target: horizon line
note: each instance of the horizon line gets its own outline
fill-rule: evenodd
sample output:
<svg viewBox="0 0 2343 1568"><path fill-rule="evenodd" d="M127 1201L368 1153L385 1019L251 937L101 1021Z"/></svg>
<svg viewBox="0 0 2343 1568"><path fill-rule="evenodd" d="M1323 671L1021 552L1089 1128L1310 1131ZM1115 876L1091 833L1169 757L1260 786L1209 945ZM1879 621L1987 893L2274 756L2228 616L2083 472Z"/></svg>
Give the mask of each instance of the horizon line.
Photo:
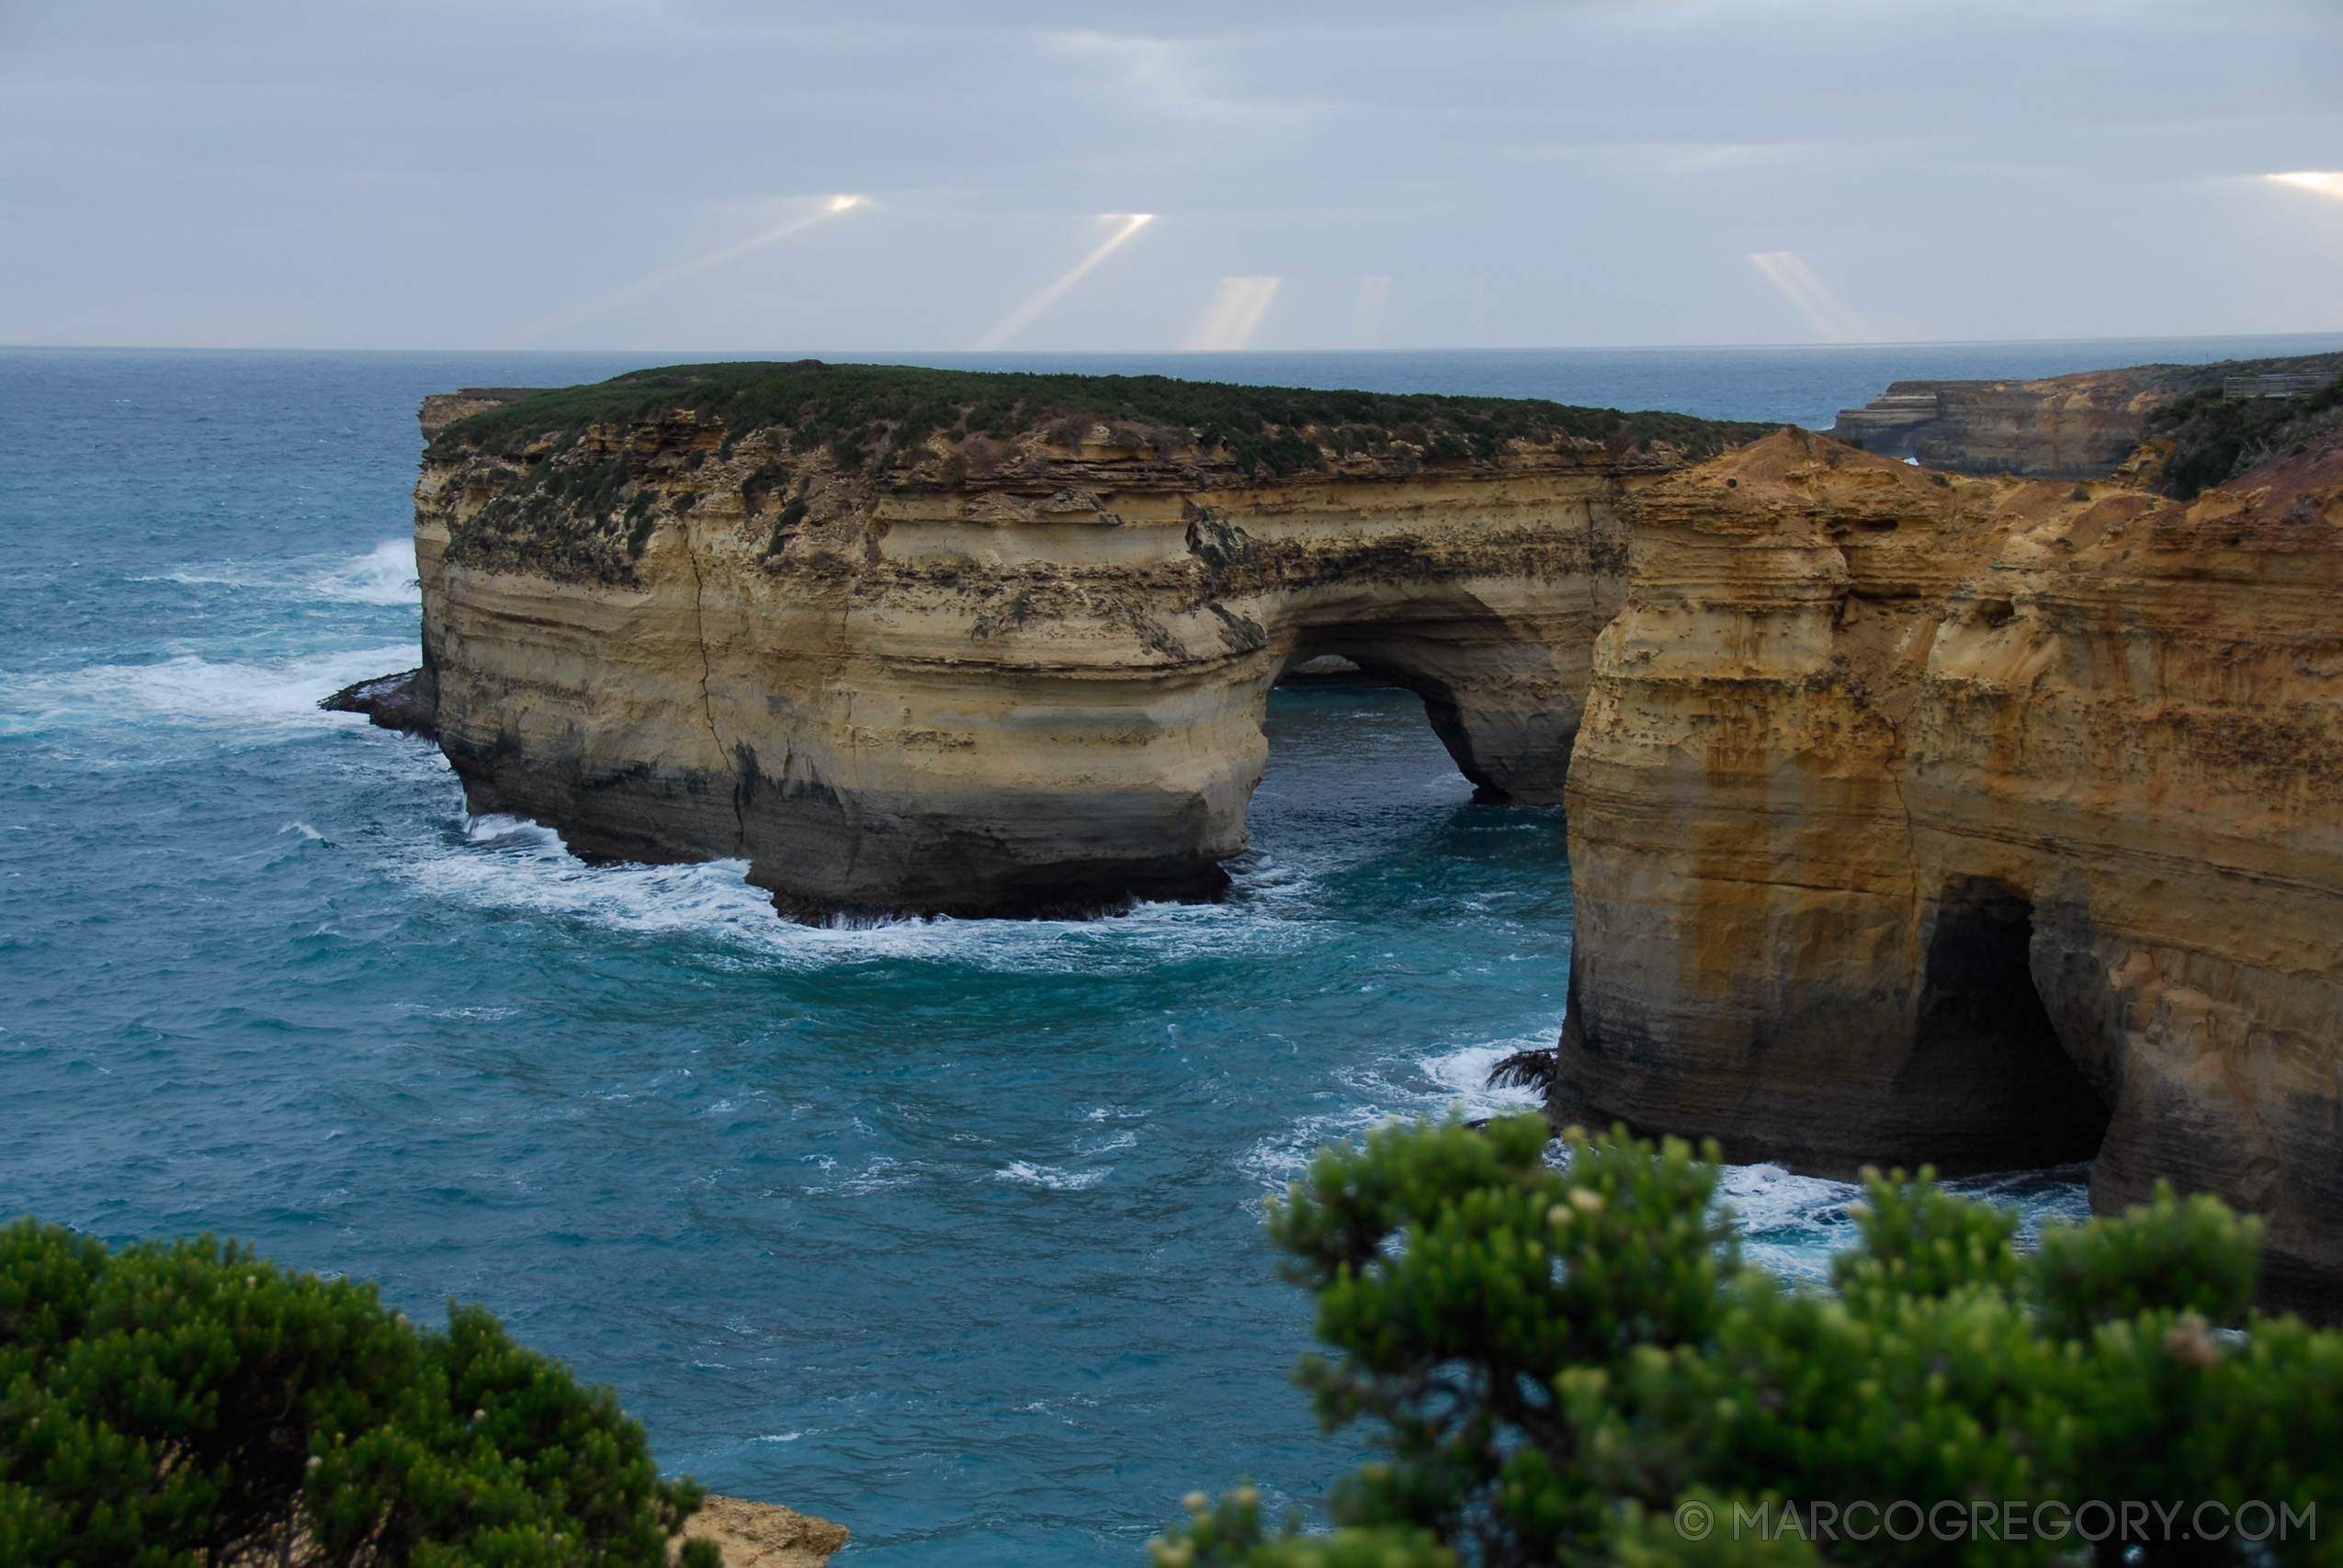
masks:
<svg viewBox="0 0 2343 1568"><path fill-rule="evenodd" d="M1520 354L1712 352L1791 350L1858 355L1895 349L2049 345L2066 344L2180 343L2269 339L2343 338L2343 327L2202 333L2136 333L2101 335L1920 339L1833 343L1787 340L1681 344L1606 344L1387 347L1275 347L1232 349L1149 347L994 349L928 348L723 349L539 348L23 343L0 343L0 353L279 354L291 355L474 355L485 356L603 356L645 355L705 355L701 363L793 360L834 355L860 360L877 355L951 355L956 357L1153 356L1197 358L1261 358L1301 355L1358 358L1431 354L1483 356Z"/></svg>

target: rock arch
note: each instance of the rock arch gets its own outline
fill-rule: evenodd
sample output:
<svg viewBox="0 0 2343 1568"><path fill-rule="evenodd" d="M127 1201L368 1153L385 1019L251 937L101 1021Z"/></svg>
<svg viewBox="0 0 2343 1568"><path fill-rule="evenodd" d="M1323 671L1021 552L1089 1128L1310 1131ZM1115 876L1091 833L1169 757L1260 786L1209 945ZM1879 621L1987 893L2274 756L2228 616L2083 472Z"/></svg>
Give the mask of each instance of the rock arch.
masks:
<svg viewBox="0 0 2343 1568"><path fill-rule="evenodd" d="M1597 632L1621 602L1626 557L1618 499L1674 463L1576 450L1526 456L1492 468L1197 490L1130 451L1111 448L1071 483L1017 493L938 490L859 494L770 555L742 498L719 491L650 531L623 584L499 569L449 549L489 493L471 461L427 467L418 491L417 545L440 738L476 808L515 811L558 826L579 852L644 860L742 856L784 911L799 916L1081 914L1146 898L1207 899L1227 884L1220 863L1243 847L1245 806L1266 758L1260 721L1279 671L1315 653L1341 652L1417 691L1460 769L1491 796L1546 805L1561 800Z"/></svg>

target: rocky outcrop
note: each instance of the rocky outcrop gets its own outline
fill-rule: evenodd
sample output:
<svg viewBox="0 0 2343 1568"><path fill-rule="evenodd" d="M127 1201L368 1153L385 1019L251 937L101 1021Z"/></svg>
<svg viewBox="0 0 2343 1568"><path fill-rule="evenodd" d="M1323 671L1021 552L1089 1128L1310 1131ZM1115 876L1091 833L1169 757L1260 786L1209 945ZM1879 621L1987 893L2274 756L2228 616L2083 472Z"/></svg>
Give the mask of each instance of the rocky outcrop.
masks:
<svg viewBox="0 0 2343 1568"><path fill-rule="evenodd" d="M2120 1209L2164 1177L2269 1216L2270 1264L2280 1280L2343 1277L2343 448L2303 451L2188 505L2123 486L1957 479L1788 433L1643 488L1622 502L1633 563L1625 610L1602 635L1568 795L1578 919L1568 1014L1554 1092L1561 1112L1724 1141L1729 1155L1844 1175L1867 1163L1976 1171L2093 1156L2093 1206Z"/></svg>
<svg viewBox="0 0 2343 1568"><path fill-rule="evenodd" d="M2343 355L2325 355L2281 359L2222 362L2198 366L2152 365L2030 380L1915 380L1896 382L1863 408L1839 411L1831 437L1877 455L1915 459L1921 465L1965 474L2077 479L2111 477L2155 429L2158 413L2184 399L2209 391L2217 401L2232 385L2240 398L2265 397L2272 385L2312 390L2343 370Z"/></svg>
<svg viewBox="0 0 2343 1568"><path fill-rule="evenodd" d="M452 424L552 390L539 388L501 388L497 389L462 389L452 392L427 394L422 401L419 415L420 431L426 442L432 441Z"/></svg>
<svg viewBox="0 0 2343 1568"><path fill-rule="evenodd" d="M1595 634L1619 607L1627 554L1615 506L1631 488L1757 431L1656 415L1641 440L1631 418L1538 405L1296 393L1266 416L1187 386L800 366L670 375L710 403L681 406L667 383L628 382L619 411L576 421L577 393L447 427L427 452L416 498L425 662L441 741L477 810L515 811L557 826L581 853L648 860L740 856L789 913L1090 913L1138 898L1202 899L1222 888L1265 753L1260 718L1281 670L1330 653L1418 692L1459 767L1489 795L1537 804L1560 800ZM1004 382L1020 400L987 413Z"/></svg>
<svg viewBox="0 0 2343 1568"><path fill-rule="evenodd" d="M418 669L353 683L319 701L318 707L326 711L361 714L377 727L436 740L436 693L423 669Z"/></svg>
<svg viewBox="0 0 2343 1568"><path fill-rule="evenodd" d="M846 1527L782 1506L711 1495L686 1522L682 1536L671 1543L670 1561L677 1558L684 1540L706 1540L718 1546L725 1568L822 1568L851 1537Z"/></svg>

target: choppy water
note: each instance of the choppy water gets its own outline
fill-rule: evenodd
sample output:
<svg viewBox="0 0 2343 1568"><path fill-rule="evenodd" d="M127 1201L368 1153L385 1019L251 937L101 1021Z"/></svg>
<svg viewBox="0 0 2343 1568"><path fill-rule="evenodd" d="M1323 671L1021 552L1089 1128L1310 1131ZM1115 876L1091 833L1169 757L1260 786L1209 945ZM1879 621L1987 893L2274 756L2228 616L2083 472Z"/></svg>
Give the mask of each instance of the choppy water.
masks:
<svg viewBox="0 0 2343 1568"><path fill-rule="evenodd" d="M594 355L227 355L0 351L0 1204L119 1239L211 1229L250 1238L288 1264L374 1277L411 1312L474 1297L622 1396L671 1468L849 1523L852 1560L875 1563L1127 1563L1186 1489L1251 1476L1306 1502L1358 1454L1319 1437L1285 1374L1307 1337L1307 1303L1273 1276L1257 1203L1321 1142L1389 1116L1519 1102L1477 1087L1492 1061L1559 1028L1571 926L1561 814L1476 806L1406 694L1279 694L1270 711L1272 759L1229 901L1086 924L944 921L832 932L779 922L734 865L588 869L534 824L468 818L435 750L313 706L331 689L412 663L417 611L407 535L420 395L462 384L565 384L647 362ZM1306 355L1017 362L1519 393L1816 422L1899 376L2018 374L2278 348L2203 344L1842 352L1551 355ZM1846 1233L1847 1188L1754 1167L1728 1184L1762 1255L1808 1272ZM1983 1183L2037 1215L2080 1212L2078 1171Z"/></svg>

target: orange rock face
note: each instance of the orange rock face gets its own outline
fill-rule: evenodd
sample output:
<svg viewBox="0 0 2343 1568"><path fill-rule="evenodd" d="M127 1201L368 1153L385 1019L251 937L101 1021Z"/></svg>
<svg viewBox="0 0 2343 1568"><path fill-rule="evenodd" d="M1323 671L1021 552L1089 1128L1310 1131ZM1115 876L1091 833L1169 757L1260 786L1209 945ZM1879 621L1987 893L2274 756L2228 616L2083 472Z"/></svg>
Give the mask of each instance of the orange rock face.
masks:
<svg viewBox="0 0 2343 1568"><path fill-rule="evenodd" d="M2268 1215L2273 1276L2343 1276L2343 449L2301 453L2185 505L2114 484L1955 479L1788 432L1641 489L1623 508L1633 536L1628 606L1602 634L1568 792L1579 925L1556 1105L1568 1114L1726 1141L1728 1153L1828 1173L1931 1160L1948 1173L2096 1157L2092 1199L2100 1210L2140 1199L2158 1176Z"/></svg>

